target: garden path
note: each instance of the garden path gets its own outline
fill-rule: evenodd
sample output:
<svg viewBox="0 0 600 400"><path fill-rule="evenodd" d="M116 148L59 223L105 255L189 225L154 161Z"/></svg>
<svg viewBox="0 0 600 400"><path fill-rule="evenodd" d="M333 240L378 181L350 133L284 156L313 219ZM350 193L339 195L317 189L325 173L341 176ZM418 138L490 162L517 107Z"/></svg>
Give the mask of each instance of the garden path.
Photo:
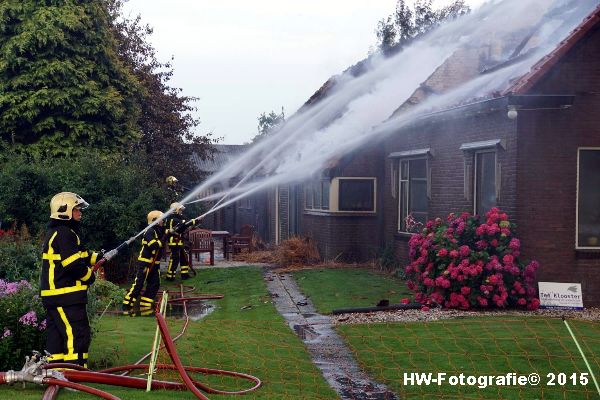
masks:
<svg viewBox="0 0 600 400"><path fill-rule="evenodd" d="M285 318L290 328L302 339L310 354L314 363L321 371L326 380L342 399L363 400L395 400L399 398L383 385L374 381L359 367L350 350L333 328L332 320L329 316L318 314L309 299L303 296L291 274L281 274L265 269L264 276L275 305L280 314Z"/></svg>

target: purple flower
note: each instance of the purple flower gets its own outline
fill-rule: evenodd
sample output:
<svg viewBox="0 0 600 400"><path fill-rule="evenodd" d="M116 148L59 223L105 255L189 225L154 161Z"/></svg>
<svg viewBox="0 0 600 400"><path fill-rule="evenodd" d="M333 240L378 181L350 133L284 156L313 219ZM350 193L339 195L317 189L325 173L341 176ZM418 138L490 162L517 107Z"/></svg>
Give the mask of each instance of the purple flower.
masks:
<svg viewBox="0 0 600 400"><path fill-rule="evenodd" d="M42 320L39 324L38 329L41 331L45 330L47 326L47 322L45 318L44 320Z"/></svg>
<svg viewBox="0 0 600 400"><path fill-rule="evenodd" d="M37 316L35 312L36 311L29 311L20 318L19 317L19 322L27 326L37 327Z"/></svg>
<svg viewBox="0 0 600 400"><path fill-rule="evenodd" d="M6 329L5 327L4 332L2 336L2 339L9 337L13 334L11 332L7 327Z"/></svg>

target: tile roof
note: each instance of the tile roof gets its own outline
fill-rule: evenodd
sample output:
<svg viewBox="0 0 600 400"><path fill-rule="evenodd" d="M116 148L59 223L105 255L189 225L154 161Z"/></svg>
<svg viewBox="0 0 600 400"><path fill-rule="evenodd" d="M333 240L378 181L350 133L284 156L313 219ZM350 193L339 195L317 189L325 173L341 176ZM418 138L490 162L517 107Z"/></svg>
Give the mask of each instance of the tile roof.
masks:
<svg viewBox="0 0 600 400"><path fill-rule="evenodd" d="M204 159L200 158L196 153L192 157L192 161L198 170L207 174L211 174L219 170L229 162L233 158L244 152L250 145L232 145L216 144L212 146L216 149L215 150L210 158Z"/></svg>

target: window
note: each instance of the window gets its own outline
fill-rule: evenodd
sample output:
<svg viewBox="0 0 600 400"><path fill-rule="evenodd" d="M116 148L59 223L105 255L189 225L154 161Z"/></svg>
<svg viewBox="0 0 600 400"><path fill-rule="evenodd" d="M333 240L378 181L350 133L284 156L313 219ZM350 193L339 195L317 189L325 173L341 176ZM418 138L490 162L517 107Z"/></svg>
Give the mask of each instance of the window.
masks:
<svg viewBox="0 0 600 400"><path fill-rule="evenodd" d="M357 178L351 179L339 178L339 198L338 211L348 211L352 212L361 211L373 212L375 209L375 180L372 178Z"/></svg>
<svg viewBox="0 0 600 400"><path fill-rule="evenodd" d="M474 202L474 214L483 215L493 207L496 206L497 197L496 184L496 153L493 149L492 151L480 151L475 153L474 163L475 167L474 191L475 195Z"/></svg>
<svg viewBox="0 0 600 400"><path fill-rule="evenodd" d="M501 166L498 160L498 153L502 150L506 150L506 143L504 139L493 139L491 140L467 143L463 143L460 148L464 153L464 191L465 199L473 202L474 214L483 215L491 208L496 206L500 196L501 172Z"/></svg>
<svg viewBox="0 0 600 400"><path fill-rule="evenodd" d="M305 187L305 209L312 210L329 210L329 203L330 181L326 180L319 180L307 183Z"/></svg>
<svg viewBox="0 0 600 400"><path fill-rule="evenodd" d="M428 218L428 165L427 158L419 158L417 159L401 159L399 162L399 213L398 230L402 232L408 232L413 230L410 222L407 227L407 221L414 220L416 223L425 224Z"/></svg>
<svg viewBox="0 0 600 400"><path fill-rule="evenodd" d="M577 226L577 248L600 248L600 173L600 149L579 149L578 159Z"/></svg>

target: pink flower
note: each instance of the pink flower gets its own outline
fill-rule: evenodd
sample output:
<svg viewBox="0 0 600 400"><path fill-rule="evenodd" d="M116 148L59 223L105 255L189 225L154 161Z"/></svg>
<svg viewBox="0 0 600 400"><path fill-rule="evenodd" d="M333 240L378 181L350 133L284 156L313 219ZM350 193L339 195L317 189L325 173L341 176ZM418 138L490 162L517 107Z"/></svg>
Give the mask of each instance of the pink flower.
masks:
<svg viewBox="0 0 600 400"><path fill-rule="evenodd" d="M520 248L520 240L516 238L512 238L509 244L509 248L514 251L515 250L519 250Z"/></svg>
<svg viewBox="0 0 600 400"><path fill-rule="evenodd" d="M2 336L2 339L9 337L13 334L11 332L8 328L4 328L4 332Z"/></svg>
<svg viewBox="0 0 600 400"><path fill-rule="evenodd" d="M19 318L19 322L24 325L28 326L37 327L37 316L35 312L36 311L30 311L25 314Z"/></svg>
<svg viewBox="0 0 600 400"><path fill-rule="evenodd" d="M415 283L411 280L408 280L406 283L408 288L411 290L414 290L416 287Z"/></svg>
<svg viewBox="0 0 600 400"><path fill-rule="evenodd" d="M460 254L463 258L466 257L467 257L471 254L471 250L470 250L469 246L464 245L459 248Z"/></svg>
<svg viewBox="0 0 600 400"><path fill-rule="evenodd" d="M467 286L463 286L462 288L461 286L461 293L466 296L467 294L468 296L471 291L471 288Z"/></svg>
<svg viewBox="0 0 600 400"><path fill-rule="evenodd" d="M426 312L430 310L431 309L427 306L422 306L421 309L421 311Z"/></svg>
<svg viewBox="0 0 600 400"><path fill-rule="evenodd" d="M41 331L45 330L47 326L47 322L45 318L44 320L41 321L38 326L38 329Z"/></svg>
<svg viewBox="0 0 600 400"><path fill-rule="evenodd" d="M518 304L522 306L526 304L527 303L525 298L519 298L517 302Z"/></svg>
<svg viewBox="0 0 600 400"><path fill-rule="evenodd" d="M458 258L459 254L460 253L456 250L451 250L449 253L450 257L455 259Z"/></svg>
<svg viewBox="0 0 600 400"><path fill-rule="evenodd" d="M438 257L444 257L448 255L448 250L444 248L443 248L437 253Z"/></svg>
<svg viewBox="0 0 600 400"><path fill-rule="evenodd" d="M539 308L540 304L540 303L539 299L535 298L532 298L530 302L527 307L527 309L532 310L536 310Z"/></svg>
<svg viewBox="0 0 600 400"><path fill-rule="evenodd" d="M406 298L403 298L399 301L403 304L408 304L410 303L410 299Z"/></svg>

